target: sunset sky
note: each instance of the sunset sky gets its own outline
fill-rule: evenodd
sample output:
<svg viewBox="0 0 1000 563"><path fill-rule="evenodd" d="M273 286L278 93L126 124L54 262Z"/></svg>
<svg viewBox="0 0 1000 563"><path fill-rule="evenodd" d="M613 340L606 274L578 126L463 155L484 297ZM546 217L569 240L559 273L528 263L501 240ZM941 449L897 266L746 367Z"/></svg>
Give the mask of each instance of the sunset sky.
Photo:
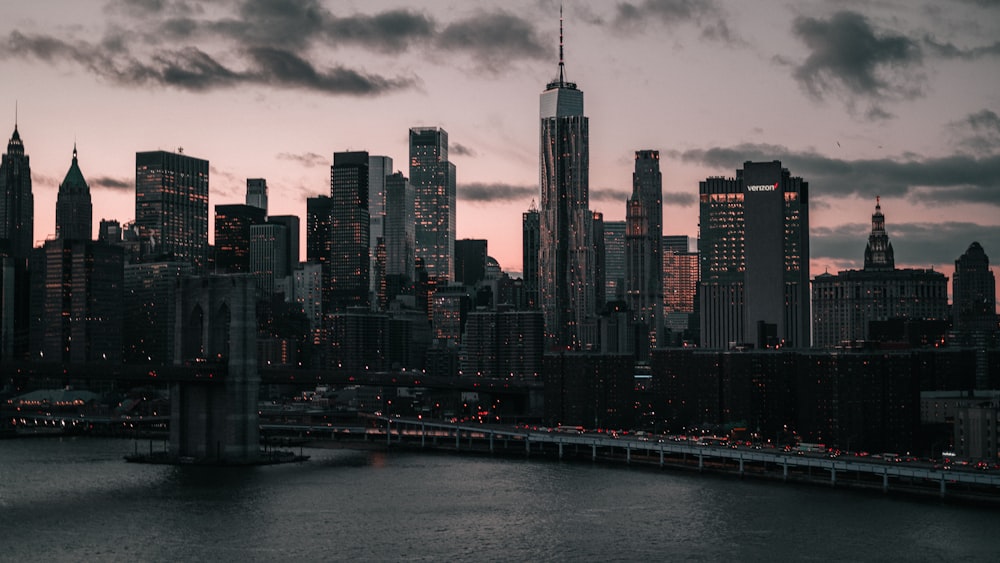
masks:
<svg viewBox="0 0 1000 563"><path fill-rule="evenodd" d="M396 167L408 175L408 128L439 125L448 131L458 180L458 238L488 238L489 252L509 272L521 271L521 215L538 196L538 96L557 73L559 2L547 0L509 0L504 2L261 0L230 1L114 0L106 2L5 2L0 12L0 133L7 141L16 121L32 165L36 240L53 236L56 189L69 168L74 141L93 196L95 233L100 218L133 220L135 152L178 149L211 162L210 205L243 202L246 177L267 178L271 213L305 216L307 197L329 193L329 168L335 151L363 150L392 157ZM583 90L590 123L591 207L610 220L623 220L636 149L659 149L664 183L664 234L698 235L697 183L709 176L733 176L746 160L777 160L810 183L812 274L861 266L876 195L880 197L898 267L936 268L950 276L955 259L978 240L1000 275L1000 1L782 1L596 0L564 2L566 76Z"/></svg>

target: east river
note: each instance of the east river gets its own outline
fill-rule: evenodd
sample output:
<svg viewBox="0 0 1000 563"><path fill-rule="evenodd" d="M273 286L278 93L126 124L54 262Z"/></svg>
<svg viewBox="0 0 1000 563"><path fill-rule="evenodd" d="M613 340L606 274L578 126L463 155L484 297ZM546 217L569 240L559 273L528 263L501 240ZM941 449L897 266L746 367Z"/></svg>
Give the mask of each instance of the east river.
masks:
<svg viewBox="0 0 1000 563"><path fill-rule="evenodd" d="M1000 510L856 492L672 471L569 462L333 449L304 449L313 459L302 464L246 468L206 468L128 464L121 457L147 445L126 440L86 438L20 438L0 441L0 560L8 561L666 561L996 561L1000 553Z"/></svg>

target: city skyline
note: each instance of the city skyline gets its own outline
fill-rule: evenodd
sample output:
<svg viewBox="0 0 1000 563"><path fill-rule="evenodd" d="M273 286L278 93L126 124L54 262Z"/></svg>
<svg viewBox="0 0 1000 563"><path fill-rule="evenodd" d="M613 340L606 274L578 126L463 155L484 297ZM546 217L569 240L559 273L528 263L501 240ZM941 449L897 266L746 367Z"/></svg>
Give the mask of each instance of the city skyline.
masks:
<svg viewBox="0 0 1000 563"><path fill-rule="evenodd" d="M80 168L92 191L95 227L101 219L134 220L136 152L177 149L211 164L209 207L242 202L247 178L267 179L272 213L306 216L306 198L328 193L333 152L356 150L390 156L405 173L408 129L437 126L448 131L457 172L457 238L488 239L490 252L506 271L521 272L521 242L509 236L532 201L539 202L537 94L557 75L559 7L557 2L481 3L473 7L383 2L360 7L340 2L242 2L204 7L184 3L111 1L98 10L72 3L61 8L11 5L0 30L0 68L15 79L0 84L0 103L9 106L31 161L35 211L34 245L55 234L55 199L76 142ZM576 2L565 5L566 76L586 92L590 132L590 207L609 221L624 220L635 150L660 150L664 197L664 234L698 235L697 182L716 176L728 177L746 161L778 161L811 184L811 275L862 267L872 205L879 195L899 267L935 268L951 277L954 261L977 240L1000 273L1000 193L995 190L1000 171L1000 86L997 8L983 3L955 2L947 10L928 3L869 7L850 2L760 6L728 2L696 4L648 0L616 3ZM8 120L4 134L9 138L15 124Z"/></svg>

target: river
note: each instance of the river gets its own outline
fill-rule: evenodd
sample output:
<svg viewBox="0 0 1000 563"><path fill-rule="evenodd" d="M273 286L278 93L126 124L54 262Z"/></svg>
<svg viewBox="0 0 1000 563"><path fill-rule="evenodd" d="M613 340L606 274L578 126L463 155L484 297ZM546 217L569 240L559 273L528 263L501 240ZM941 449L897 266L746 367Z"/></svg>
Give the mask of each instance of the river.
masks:
<svg viewBox="0 0 1000 563"><path fill-rule="evenodd" d="M0 440L0 561L398 561L913 561L996 560L1000 551L1000 511L859 492L660 470L607 466L588 463L334 449L304 449L313 459L302 464L244 468L176 467L125 463L121 458L137 447L131 440L63 437Z"/></svg>

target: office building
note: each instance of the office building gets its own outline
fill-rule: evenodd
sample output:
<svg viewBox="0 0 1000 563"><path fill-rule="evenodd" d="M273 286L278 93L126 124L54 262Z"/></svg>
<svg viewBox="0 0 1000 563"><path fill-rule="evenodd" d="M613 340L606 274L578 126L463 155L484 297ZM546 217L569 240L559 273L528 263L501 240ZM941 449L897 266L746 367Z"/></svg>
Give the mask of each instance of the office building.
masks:
<svg viewBox="0 0 1000 563"><path fill-rule="evenodd" d="M136 185L135 222L141 240L144 259L155 260L159 257L192 262L197 273L204 272L208 257L209 162L182 154L162 151L136 152Z"/></svg>
<svg viewBox="0 0 1000 563"><path fill-rule="evenodd" d="M538 294L539 272L540 232L540 216L533 200L528 211L522 213L522 275L525 300L524 306L529 309L535 309L539 308Z"/></svg>
<svg viewBox="0 0 1000 563"><path fill-rule="evenodd" d="M698 253L688 251L688 236L664 236L663 273L663 307L664 327L676 333L682 332L690 328L689 318L695 309L695 299L698 283Z"/></svg>
<svg viewBox="0 0 1000 563"><path fill-rule="evenodd" d="M23 358L28 354L29 338L29 304L30 283L28 265L34 240L33 225L33 199L29 157L26 153L16 123L15 128L0 162L0 271L2 275L0 307L0 359Z"/></svg>
<svg viewBox="0 0 1000 563"><path fill-rule="evenodd" d="M77 150L74 144L72 163L63 181L59 186L56 205L56 238L71 240L92 240L92 216L93 212L90 189L83 176L78 164Z"/></svg>
<svg viewBox="0 0 1000 563"><path fill-rule="evenodd" d="M487 247L487 239L462 239L455 242L455 282L472 288L485 279L486 275Z"/></svg>
<svg viewBox="0 0 1000 563"><path fill-rule="evenodd" d="M265 223L266 211L258 206L239 204L224 204L215 206L214 234L215 254L215 268L217 273L245 273L250 271L250 230L252 226Z"/></svg>
<svg viewBox="0 0 1000 563"><path fill-rule="evenodd" d="M625 241L626 221L604 221L604 243L605 255L604 259L605 281L605 302L620 301L625 301L626 255L626 245Z"/></svg>
<svg viewBox="0 0 1000 563"><path fill-rule="evenodd" d="M948 313L947 278L939 272L926 269L895 269L894 252L885 229L885 218L878 199L872 218L872 228L865 250L864 269L839 271L836 275L827 273L816 276L812 283L813 319L813 346L822 348L871 339L871 322L894 319L917 320L946 320Z"/></svg>
<svg viewBox="0 0 1000 563"><path fill-rule="evenodd" d="M247 184L245 200L246 205L255 207L262 210L266 216L268 209L268 191L266 179L257 178L255 179L247 179Z"/></svg>
<svg viewBox="0 0 1000 563"><path fill-rule="evenodd" d="M307 262L320 264L323 279L322 288L322 309L324 315L331 313L333 309L332 297L330 280L332 275L331 264L330 262L333 242L332 219L332 198L325 196L307 198Z"/></svg>
<svg viewBox="0 0 1000 563"><path fill-rule="evenodd" d="M700 273L700 327L702 348L724 349L736 346L769 347L808 347L810 343L809 270L809 230L808 183L801 178L793 177L778 161L768 162L746 162L734 178L714 177L700 183L700 234L699 245Z"/></svg>
<svg viewBox="0 0 1000 563"><path fill-rule="evenodd" d="M334 160L331 170L331 232L330 277L328 281L330 289L333 309L329 312L346 310L347 306L369 306L370 256L369 239L370 233L368 200L369 194L369 154L363 151L334 153Z"/></svg>
<svg viewBox="0 0 1000 563"><path fill-rule="evenodd" d="M454 280L454 254L456 219L456 167L448 159L448 133L442 128L411 128L409 134L409 148L410 156L409 179L415 193L415 256L422 259L428 276L442 283Z"/></svg>
<svg viewBox="0 0 1000 563"><path fill-rule="evenodd" d="M173 364L174 359L177 290L181 279L193 275L193 267L190 263L181 261L127 263L124 267L124 359L127 363L147 363L163 365Z"/></svg>
<svg viewBox="0 0 1000 563"><path fill-rule="evenodd" d="M584 114L584 96L576 84L566 80L561 29L558 75L540 96L540 206L539 299L545 320L546 340L549 349L582 349L594 344L580 334L583 327L592 322L596 312L595 263L593 240L593 215L589 208L589 120Z"/></svg>
<svg viewBox="0 0 1000 563"><path fill-rule="evenodd" d="M952 309L954 329L958 332L966 332L979 331L994 334L997 330L996 299L996 285L994 273L990 269L989 259L979 242L972 242L968 248L955 262L955 269L952 284L953 305Z"/></svg>
<svg viewBox="0 0 1000 563"><path fill-rule="evenodd" d="M659 168L659 152L654 150L642 150L635 153L635 170L633 174L633 192L627 203L625 244L626 248L626 300L634 322L640 323L646 327L649 333L649 344L655 347L662 322L663 291L662 208L662 175Z"/></svg>
<svg viewBox="0 0 1000 563"><path fill-rule="evenodd" d="M258 298L268 299L274 294L278 283L289 275L287 254L288 250L288 233L285 225L276 223L265 223L250 226L250 251L249 272L254 276Z"/></svg>
<svg viewBox="0 0 1000 563"><path fill-rule="evenodd" d="M269 215L266 219L266 223L285 226L287 245L284 251L286 258L285 271L290 272L297 267L300 261L300 218L295 215Z"/></svg>
<svg viewBox="0 0 1000 563"><path fill-rule="evenodd" d="M415 274L415 220L414 216L415 194L412 186L407 178L399 171L386 177L385 192L384 241L385 251L385 301L389 302L398 295L411 293Z"/></svg>

